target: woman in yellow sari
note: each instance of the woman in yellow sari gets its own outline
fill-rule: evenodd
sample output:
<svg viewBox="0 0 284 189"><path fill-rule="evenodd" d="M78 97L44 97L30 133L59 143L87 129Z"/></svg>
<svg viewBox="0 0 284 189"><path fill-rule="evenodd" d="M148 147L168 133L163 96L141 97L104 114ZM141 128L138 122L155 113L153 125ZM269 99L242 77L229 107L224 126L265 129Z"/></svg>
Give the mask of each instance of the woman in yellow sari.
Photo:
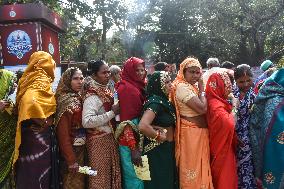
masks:
<svg viewBox="0 0 284 189"><path fill-rule="evenodd" d="M173 101L176 108L177 120L175 131L175 148L176 162L179 173L180 189L186 189L190 188L195 189L213 189L210 165L210 159L209 136L205 115L207 110L207 102L205 96L203 82L202 77L201 79L202 68L198 60L194 58L187 58L180 64L180 68L177 77L173 83L173 88L171 94L171 100Z"/></svg>
<svg viewBox="0 0 284 189"><path fill-rule="evenodd" d="M53 115L56 111L56 101L50 85L54 79L55 63L50 54L42 51L39 51L32 54L29 60L28 65L24 73L19 82L16 100L16 105L18 109L18 120L16 136L14 162L17 161L16 168L16 189L25 189L54 188L58 187L58 183L55 183L54 179L58 177L54 168L56 167L55 146L55 135L53 125Z"/></svg>

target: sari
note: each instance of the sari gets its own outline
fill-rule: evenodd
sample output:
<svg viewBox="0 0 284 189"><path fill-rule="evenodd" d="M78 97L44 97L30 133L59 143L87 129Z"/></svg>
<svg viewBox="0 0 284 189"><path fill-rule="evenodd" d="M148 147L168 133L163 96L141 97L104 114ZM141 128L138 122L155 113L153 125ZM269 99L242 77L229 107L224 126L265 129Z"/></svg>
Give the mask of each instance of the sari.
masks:
<svg viewBox="0 0 284 189"><path fill-rule="evenodd" d="M68 167L69 166L77 163L81 166L85 166L86 153L85 140L85 130L82 125L82 101L81 97L79 93L74 91L71 86L72 76L79 68L68 68L62 75L57 88L55 96L57 103L57 108L55 120L58 142L61 154L63 158L60 163L60 170L62 181L62 189L84 189L86 184L86 175L79 173L75 173L69 172Z"/></svg>
<svg viewBox="0 0 284 189"><path fill-rule="evenodd" d="M51 87L54 77L55 63L50 54L42 51L39 51L32 54L29 60L28 65L24 73L19 82L17 93L16 103L18 110L18 119L15 146L14 162L17 161L16 168L16 189L29 188L29 189L48 188L58 188L59 186L58 179L56 138L54 128L53 126L40 125L33 121L34 118L43 119L49 118L51 116L56 112L56 101Z"/></svg>
<svg viewBox="0 0 284 189"><path fill-rule="evenodd" d="M238 188L241 189L255 189L256 187L256 183L255 178L253 172L253 166L252 157L251 144L249 136L249 129L250 111L254 103L255 95L252 87L248 92L247 90L247 92L243 98L241 98L240 93L241 95L239 88L236 88L238 89L234 91L234 96L239 99L240 103L240 105L238 109L237 121L236 126L236 131L238 138L242 141L243 145L244 146L240 146L237 148L237 152L238 184Z"/></svg>
<svg viewBox="0 0 284 189"><path fill-rule="evenodd" d="M198 89L194 86L187 82L184 77L184 70L189 67L198 67L202 69L199 61L193 58L186 58L180 65L180 69L177 77L173 83L173 87L171 93L171 101L173 102L176 109L177 121L176 119L175 138L175 151L176 163L179 173L179 180L180 188L196 188L213 189L212 179L211 175L210 164L209 133L207 128L200 128L194 123L182 118L181 116L193 117L199 115L185 104L194 96L198 96Z"/></svg>
<svg viewBox="0 0 284 189"><path fill-rule="evenodd" d="M178 189L178 182L176 168L175 163L174 146L174 142L166 141L162 143L158 143L149 139L146 137L144 137L143 149L143 153L147 155L149 163L151 181L144 181L144 189L155 189L159 188L168 189ZM158 71L153 73L150 77L148 81L147 88L147 99L144 105L143 111L149 110L153 111L156 116L152 123L154 125L165 128L170 127L174 127L176 119L175 113L175 109L172 103L168 99L168 95L165 89L165 85L166 79L170 77L167 72L162 71Z"/></svg>
<svg viewBox="0 0 284 189"><path fill-rule="evenodd" d="M224 72L225 73L215 73L210 76L207 83L206 92L208 104L207 115L208 129L209 127L211 162L211 168L214 187L216 189L236 189L238 185L237 168L236 163L235 150L236 152L237 139L235 131L235 125L233 115L231 114L232 106L227 100L226 94L229 94L232 90L232 85L230 80L228 74Z"/></svg>
<svg viewBox="0 0 284 189"><path fill-rule="evenodd" d="M255 168L255 176L261 180L264 188L271 189L284 189L284 129L283 127L284 123L283 119L284 115L284 69L280 69L267 79L261 88L258 95L255 100L255 103L252 110L250 124L250 134L252 146L253 157L253 161Z"/></svg>
<svg viewBox="0 0 284 189"><path fill-rule="evenodd" d="M0 150L1 148L0 157L1 161L0 162L0 188L3 189L9 189L14 188L14 182L11 170L14 152L14 148L15 138L16 132L17 118L14 114L10 115L6 110L0 112L0 127L1 131L0 136ZM0 91L0 99L2 100L6 99L10 91L13 86L15 79L14 74L8 70L0 69L0 84L1 82Z"/></svg>
<svg viewBox="0 0 284 189"><path fill-rule="evenodd" d="M86 144L88 156L88 166L98 171L98 174L95 176L89 176L88 181L88 188L95 189L121 189L121 171L119 162L119 158L118 145L114 137L113 132L114 123L113 122L114 114L111 110L113 103L113 95L106 85L101 84L97 82L91 77L87 77L84 82L82 93L83 100L84 102L83 106L82 121L83 125L86 129Z"/></svg>
<svg viewBox="0 0 284 189"><path fill-rule="evenodd" d="M116 133L115 134L116 138L119 142L120 155L121 159L122 173L122 183L124 189L144 189L143 181L139 179L136 175L131 159L131 151L139 147L141 148L142 140L138 141L139 132L137 126L139 121L138 120L141 115L145 98L144 92L144 88L146 84L145 76L143 80L139 79L136 73L136 67L141 64L145 67L144 61L138 58L132 57L125 62L121 75L122 79L117 86L117 90L120 108L120 122L116 129Z"/></svg>

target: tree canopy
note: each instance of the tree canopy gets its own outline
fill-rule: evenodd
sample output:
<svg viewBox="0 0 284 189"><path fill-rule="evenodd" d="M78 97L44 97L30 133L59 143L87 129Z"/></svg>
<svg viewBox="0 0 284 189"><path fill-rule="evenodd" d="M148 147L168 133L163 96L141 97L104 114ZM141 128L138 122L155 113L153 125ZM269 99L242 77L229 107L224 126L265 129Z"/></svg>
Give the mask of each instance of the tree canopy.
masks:
<svg viewBox="0 0 284 189"><path fill-rule="evenodd" d="M228 60L237 64L246 63L252 66L259 65L265 58L277 62L284 54L284 39L283 35L284 19L284 0L278 0L182 0L176 1L170 0L96 0L87 2L83 0L42 0L42 2L62 16L68 24L68 31L60 36L62 60L87 61L98 58L103 58L110 62L121 62L130 56L139 56L151 62L160 61L165 61L169 63L180 63L186 56L194 56L200 59L203 64L210 57L217 57L222 61ZM0 4L37 2L32 0L15 1L11 0L2 0ZM83 24L81 20L86 20L87 24ZM113 34L107 37L108 32Z"/></svg>

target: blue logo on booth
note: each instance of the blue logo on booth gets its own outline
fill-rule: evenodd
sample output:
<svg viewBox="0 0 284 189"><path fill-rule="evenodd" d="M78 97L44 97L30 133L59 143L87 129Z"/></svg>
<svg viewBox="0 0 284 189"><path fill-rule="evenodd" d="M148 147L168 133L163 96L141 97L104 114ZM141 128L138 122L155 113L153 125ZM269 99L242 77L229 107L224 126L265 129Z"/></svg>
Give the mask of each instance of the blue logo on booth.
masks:
<svg viewBox="0 0 284 189"><path fill-rule="evenodd" d="M7 48L9 53L16 56L18 59L22 59L24 55L32 49L31 39L30 38L28 34L24 31L21 30L17 30L10 33L7 39Z"/></svg>

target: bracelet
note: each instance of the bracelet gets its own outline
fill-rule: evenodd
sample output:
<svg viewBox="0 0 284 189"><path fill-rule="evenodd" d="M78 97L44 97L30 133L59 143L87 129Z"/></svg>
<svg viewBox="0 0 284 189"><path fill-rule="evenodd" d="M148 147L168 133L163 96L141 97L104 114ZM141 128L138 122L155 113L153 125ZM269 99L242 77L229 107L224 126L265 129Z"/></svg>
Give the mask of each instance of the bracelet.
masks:
<svg viewBox="0 0 284 189"><path fill-rule="evenodd" d="M153 139L152 137L152 140L156 141L160 134L160 131L158 130L156 131L156 135Z"/></svg>
<svg viewBox="0 0 284 189"><path fill-rule="evenodd" d="M161 131L159 130L158 129L157 133L158 131L157 136L155 140L157 142L159 142L161 134Z"/></svg>

